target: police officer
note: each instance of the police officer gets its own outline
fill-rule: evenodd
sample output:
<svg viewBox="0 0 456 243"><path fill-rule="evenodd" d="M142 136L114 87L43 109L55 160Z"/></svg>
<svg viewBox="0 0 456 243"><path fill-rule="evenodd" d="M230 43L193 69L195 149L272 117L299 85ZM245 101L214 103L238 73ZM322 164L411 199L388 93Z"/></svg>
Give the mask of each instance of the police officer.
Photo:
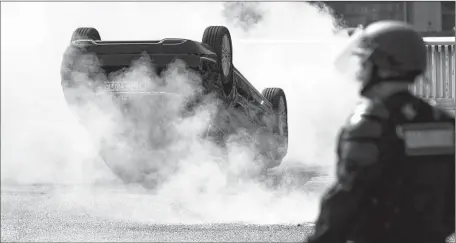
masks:
<svg viewBox="0 0 456 243"><path fill-rule="evenodd" d="M427 54L425 44L419 34L405 23L394 21L378 21L353 34L351 43L338 62L346 62L348 57L357 57L361 68L357 75L362 87L360 93L364 100L341 130L338 143L337 180L324 195L320 207L320 213L316 222L315 231L307 240L308 243L343 243L350 241L358 243L443 243L455 230L455 119L444 111L431 105L410 93L408 87L420 76L424 73L427 65Z"/></svg>

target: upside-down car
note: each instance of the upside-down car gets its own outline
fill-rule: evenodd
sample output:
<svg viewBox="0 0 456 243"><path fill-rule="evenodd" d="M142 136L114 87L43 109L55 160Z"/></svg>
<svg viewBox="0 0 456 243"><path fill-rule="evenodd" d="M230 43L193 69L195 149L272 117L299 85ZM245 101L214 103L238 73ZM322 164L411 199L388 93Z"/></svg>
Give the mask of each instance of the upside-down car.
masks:
<svg viewBox="0 0 456 243"><path fill-rule="evenodd" d="M201 87L205 95L213 95L221 101L220 112L217 118L210 122L204 136L218 143L222 144L229 135L235 133L241 129L256 138L254 143L257 153L262 159L265 169L274 167L279 165L287 153L288 143L287 101L284 91L280 88L267 88L260 92L247 80L233 64L233 52L231 36L229 30L223 26L210 26L205 29L201 42L185 39L168 38L159 40L143 41L103 41L95 28L78 28L73 33L70 44L65 52L62 65L61 78L62 88L68 104L75 105L78 101L72 98L71 89L79 84L72 73L79 68L74 65L78 59L87 54L92 54L96 59L101 71L107 78L98 80L105 87L112 87L111 74L127 68L142 56L147 55L154 64L156 75L160 76L169 66L173 61L180 60L190 69L202 77ZM114 173L126 182L141 181L137 172L129 172L119 164L113 162L113 158L105 152L100 152L101 156ZM128 93L130 98L136 96L146 97L147 102L157 103L167 99L172 99L180 94L150 90L146 93ZM119 106L128 107L129 99L116 99ZM124 95L119 88L108 90L115 96ZM187 109L198 103L197 99L192 102L188 101ZM93 62L85 62L85 70L89 70ZM126 109L121 110L126 114L134 114ZM143 167L141 173L149 173ZM155 126L154 122L149 126Z"/></svg>

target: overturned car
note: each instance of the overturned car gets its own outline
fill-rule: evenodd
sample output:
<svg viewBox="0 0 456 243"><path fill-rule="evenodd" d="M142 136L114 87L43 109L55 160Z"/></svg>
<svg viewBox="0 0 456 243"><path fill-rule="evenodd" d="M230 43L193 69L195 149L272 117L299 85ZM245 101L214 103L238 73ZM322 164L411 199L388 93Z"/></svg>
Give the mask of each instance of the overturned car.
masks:
<svg viewBox="0 0 456 243"><path fill-rule="evenodd" d="M213 142L222 148L229 137L241 131L247 134L265 170L279 165L287 153L288 143L287 101L284 91L279 88L266 88L260 93L240 72L233 64L232 42L229 30L222 26L210 26L204 31L202 42L176 38L148 41L102 41L99 32L94 28L79 28L75 30L63 58L61 73L61 82L64 95L68 104L74 106L84 103L85 96L74 97L74 89L83 84L92 94L108 93L115 98L113 103L120 109L116 110L132 120L142 119L141 127L135 124L127 133L132 134L135 129L150 132L157 126L167 122L166 117L168 113L152 112L146 117L148 108L164 102L169 102L183 96L178 89L170 90L161 89L159 84L140 91L136 82L134 93L127 82L135 82L134 78L122 83L116 82L116 74L128 68L136 61L144 57L153 64L154 70L150 75L157 77L163 76L172 63L179 61L189 70L201 77L201 82L193 84L198 86L196 95L186 97L179 107L179 115L184 116L190 114L206 101L205 97L213 97L218 103L216 115L211 118L201 136L208 141ZM114 142L104 141L100 148L100 155L108 166L125 182L142 182L157 171L157 166L143 165L139 167L132 166L130 161L120 161L110 151ZM158 149L166 139L166 135L160 135L159 142L156 137L147 135L144 142ZM89 81L81 82L75 73L85 71ZM141 102L142 112L134 111L134 102ZM137 147L130 152L138 155L144 148ZM117 143L128 143L117 136ZM79 116L83 124L87 118Z"/></svg>

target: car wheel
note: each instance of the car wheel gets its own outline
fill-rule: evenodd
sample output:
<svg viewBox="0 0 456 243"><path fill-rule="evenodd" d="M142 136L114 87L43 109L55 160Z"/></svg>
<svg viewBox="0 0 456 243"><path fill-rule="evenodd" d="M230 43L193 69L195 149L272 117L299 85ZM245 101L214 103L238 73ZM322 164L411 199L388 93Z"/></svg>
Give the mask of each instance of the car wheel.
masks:
<svg viewBox="0 0 456 243"><path fill-rule="evenodd" d="M71 36L71 41L88 39L96 41L100 41L101 39L100 35L97 29L89 27L80 27L82 28L77 28L73 33L72 38Z"/></svg>
<svg viewBox="0 0 456 243"><path fill-rule="evenodd" d="M89 56L87 50L83 47L70 44L66 49L63 55L61 66L61 83L63 90L65 94L65 99L70 103L76 102L74 99L70 100L66 94L68 88L78 85L72 77L72 73L79 71L87 72L87 68L86 65L80 65L85 62L83 58L90 58L92 62L98 62L97 56ZM83 27L75 29L72 34L70 43L76 40L85 40L89 39L94 40L101 40L99 32L94 28L89 28ZM90 83L84 83L85 86Z"/></svg>
<svg viewBox="0 0 456 243"><path fill-rule="evenodd" d="M280 163L287 153L288 149L288 117L287 102L285 94L283 90L279 88L265 88L262 93L265 98L271 103L274 114L273 113L271 117L272 123L272 135L275 147L276 148L272 155L272 159L275 160L275 164L280 164Z"/></svg>
<svg viewBox="0 0 456 243"><path fill-rule="evenodd" d="M233 58L232 41L231 36L229 31L226 27L222 26L210 26L205 29L203 36L202 42L210 46L217 55L217 70L220 76L223 88L223 92L225 96L229 96L233 91L234 87L233 72Z"/></svg>

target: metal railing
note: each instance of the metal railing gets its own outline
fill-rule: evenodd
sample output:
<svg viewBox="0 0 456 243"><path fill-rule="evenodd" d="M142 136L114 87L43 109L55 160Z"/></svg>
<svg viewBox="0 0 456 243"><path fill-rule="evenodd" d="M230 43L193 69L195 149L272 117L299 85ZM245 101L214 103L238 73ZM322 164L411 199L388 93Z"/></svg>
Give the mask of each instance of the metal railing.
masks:
<svg viewBox="0 0 456 243"><path fill-rule="evenodd" d="M426 74L422 79L418 80L416 84L412 85L410 89L413 93L422 98L435 101L436 103L443 102L452 103L454 108L454 103L456 95L455 74L455 37L442 38L424 38L427 47L428 55L428 68Z"/></svg>
<svg viewBox="0 0 456 243"><path fill-rule="evenodd" d="M455 37L423 37L427 47L428 57L428 66L427 71L423 78L419 80L413 85L410 86L410 91L419 97L436 103L446 109L456 110L455 107L456 87L455 80L455 54ZM314 40L310 39L302 40L286 40L244 39L239 42L257 44L262 43L285 44L289 45L294 44L318 43L321 44L321 40Z"/></svg>

